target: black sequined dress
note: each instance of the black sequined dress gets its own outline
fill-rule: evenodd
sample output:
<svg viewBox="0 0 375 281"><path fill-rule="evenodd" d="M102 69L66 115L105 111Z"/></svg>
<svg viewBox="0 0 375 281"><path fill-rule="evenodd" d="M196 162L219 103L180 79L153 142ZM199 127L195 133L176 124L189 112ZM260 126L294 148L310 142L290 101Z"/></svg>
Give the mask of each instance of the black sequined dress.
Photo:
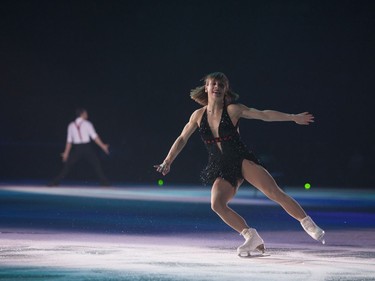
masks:
<svg viewBox="0 0 375 281"><path fill-rule="evenodd" d="M234 126L228 114L226 106L223 106L222 114L218 130L219 137L216 139L213 135L207 120L207 109L203 114L199 129L200 134L202 139L205 144L208 151L208 163L205 169L201 173L201 178L204 184L211 184L219 177L225 179L235 187L238 185L238 181L243 179L242 170L242 163L244 159L250 160L257 164L261 165L260 161L257 158L246 146L241 140L238 130L238 123ZM219 141L221 144L221 151L218 145Z"/></svg>

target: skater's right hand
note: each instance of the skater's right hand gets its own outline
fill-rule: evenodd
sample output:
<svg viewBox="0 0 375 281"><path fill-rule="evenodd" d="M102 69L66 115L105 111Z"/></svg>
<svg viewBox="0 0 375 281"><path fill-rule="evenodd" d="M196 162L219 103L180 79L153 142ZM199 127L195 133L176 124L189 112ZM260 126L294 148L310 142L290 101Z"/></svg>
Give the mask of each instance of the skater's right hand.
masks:
<svg viewBox="0 0 375 281"><path fill-rule="evenodd" d="M109 145L107 144L103 144L102 149L108 156L110 152L109 151Z"/></svg>
<svg viewBox="0 0 375 281"><path fill-rule="evenodd" d="M169 174L170 168L170 164L168 164L168 163L164 161L162 164L158 165L154 165L154 168L156 168L156 171L161 173L165 176L168 172Z"/></svg>

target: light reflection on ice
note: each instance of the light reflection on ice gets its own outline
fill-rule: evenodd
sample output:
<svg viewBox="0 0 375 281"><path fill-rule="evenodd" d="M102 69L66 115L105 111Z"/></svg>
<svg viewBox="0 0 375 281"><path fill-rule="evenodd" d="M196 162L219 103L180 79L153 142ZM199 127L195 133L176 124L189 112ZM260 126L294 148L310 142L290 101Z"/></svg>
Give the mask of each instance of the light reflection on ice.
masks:
<svg viewBox="0 0 375 281"><path fill-rule="evenodd" d="M41 272L50 272L55 271L64 276L75 276L89 272L95 276L101 276L103 280L255 280L341 280L337 277L351 276L351 280L371 280L375 274L375 250L342 246L333 246L329 248L314 243L310 244L285 244L269 243L266 255L260 257L240 258L236 256L236 241L230 240L228 234L218 234L216 239L211 239L206 236L194 237L182 236L142 236L79 234L68 233L64 234L30 234L2 233L1 237L0 258L0 267L9 271L11 267L21 270L25 274L39 268ZM122 273L133 279L117 279ZM265 233L265 236L276 235L273 233Z"/></svg>

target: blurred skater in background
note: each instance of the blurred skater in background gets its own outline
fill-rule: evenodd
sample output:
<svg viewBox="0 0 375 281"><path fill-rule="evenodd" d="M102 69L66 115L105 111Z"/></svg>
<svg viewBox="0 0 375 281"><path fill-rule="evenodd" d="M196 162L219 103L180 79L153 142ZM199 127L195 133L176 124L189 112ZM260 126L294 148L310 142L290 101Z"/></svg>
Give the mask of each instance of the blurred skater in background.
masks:
<svg viewBox="0 0 375 281"><path fill-rule="evenodd" d="M109 182L104 174L100 161L91 143L92 139L108 156L109 152L109 145L102 142L93 125L88 119L88 113L86 109L82 108L76 108L76 119L68 125L67 136L67 140L64 152L61 154L64 165L61 171L56 178L51 181L47 186L57 186L67 176L74 166L79 160L86 160L93 168L102 186L108 186Z"/></svg>

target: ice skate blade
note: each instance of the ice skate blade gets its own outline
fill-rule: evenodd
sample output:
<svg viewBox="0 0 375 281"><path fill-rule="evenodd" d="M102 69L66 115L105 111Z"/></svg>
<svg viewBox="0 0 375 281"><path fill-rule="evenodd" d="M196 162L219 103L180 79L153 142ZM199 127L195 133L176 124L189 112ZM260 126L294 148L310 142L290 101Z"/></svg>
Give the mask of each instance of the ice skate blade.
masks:
<svg viewBox="0 0 375 281"><path fill-rule="evenodd" d="M316 240L320 242L324 245L325 243L325 238L324 240L325 231L322 231L322 232L321 236Z"/></svg>
<svg viewBox="0 0 375 281"><path fill-rule="evenodd" d="M242 251L238 252L238 256L240 257L244 257L259 256L263 255L265 253L265 249L264 244L262 244L258 246L253 250L249 251ZM251 254L252 252L257 254Z"/></svg>
<svg viewBox="0 0 375 281"><path fill-rule="evenodd" d="M259 245L257 248L256 246L256 250L257 250L263 254L265 253L265 249L264 244Z"/></svg>

